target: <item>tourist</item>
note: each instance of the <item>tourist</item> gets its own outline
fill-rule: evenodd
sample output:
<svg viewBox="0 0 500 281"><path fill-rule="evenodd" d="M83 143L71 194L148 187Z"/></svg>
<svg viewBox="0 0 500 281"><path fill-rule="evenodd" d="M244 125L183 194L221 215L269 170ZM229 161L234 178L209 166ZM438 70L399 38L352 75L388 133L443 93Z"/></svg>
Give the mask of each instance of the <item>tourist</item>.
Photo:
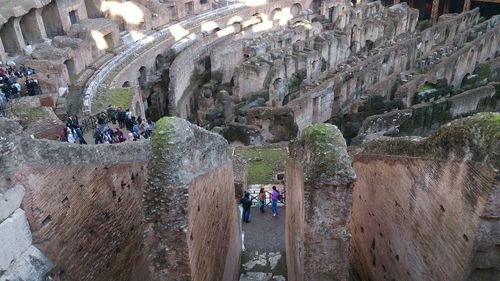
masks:
<svg viewBox="0 0 500 281"><path fill-rule="evenodd" d="M124 128L125 124L126 114L124 110L120 107L118 107L117 112L117 119L119 124L119 128L122 129Z"/></svg>
<svg viewBox="0 0 500 281"><path fill-rule="evenodd" d="M250 198L250 193L246 192L245 193L244 197L240 200L240 204L242 204L243 211L242 218L243 222L248 223L250 222L250 210L252 205L252 201Z"/></svg>
<svg viewBox="0 0 500 281"><path fill-rule="evenodd" d="M144 130L143 134L144 138L148 138L151 137L153 128L154 128L154 124L150 118L147 118L147 124Z"/></svg>
<svg viewBox="0 0 500 281"><path fill-rule="evenodd" d="M265 207L266 193L264 188L261 188L259 193L257 197L257 198L259 202L259 206L261 213L265 213Z"/></svg>
<svg viewBox="0 0 500 281"><path fill-rule="evenodd" d="M74 131L74 134L79 141L80 144L87 144L86 140L84 138L83 133L79 125L77 125L73 131Z"/></svg>
<svg viewBox="0 0 500 281"><path fill-rule="evenodd" d="M276 187L277 186L273 186L272 188L273 190L271 195L272 205L271 204L272 208L273 217L277 216L277 204L280 197L280 194Z"/></svg>
<svg viewBox="0 0 500 281"><path fill-rule="evenodd" d="M108 105L107 111L108 119L113 123L111 124L116 124L116 109L111 106L113 105Z"/></svg>
<svg viewBox="0 0 500 281"><path fill-rule="evenodd" d="M129 133L128 136L128 141L132 142L135 141L134 134L133 133Z"/></svg>
<svg viewBox="0 0 500 281"><path fill-rule="evenodd" d="M5 116L5 103L6 103L4 99L4 94L0 92L0 116Z"/></svg>
<svg viewBox="0 0 500 281"><path fill-rule="evenodd" d="M71 128L68 127L66 128L67 132L67 141L70 143L76 143L76 140L72 132Z"/></svg>
<svg viewBox="0 0 500 281"><path fill-rule="evenodd" d="M115 130L115 132L114 132L118 142L120 143L126 141L125 136L124 138L123 132L121 132L117 127Z"/></svg>

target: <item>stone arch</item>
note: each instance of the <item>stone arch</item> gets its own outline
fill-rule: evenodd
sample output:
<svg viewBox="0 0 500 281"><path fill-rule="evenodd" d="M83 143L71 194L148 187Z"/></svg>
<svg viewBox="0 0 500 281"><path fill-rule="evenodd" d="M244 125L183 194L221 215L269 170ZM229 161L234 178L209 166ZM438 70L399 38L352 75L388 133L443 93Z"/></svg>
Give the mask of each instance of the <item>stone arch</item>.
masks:
<svg viewBox="0 0 500 281"><path fill-rule="evenodd" d="M294 17L299 15L302 11L302 5L300 3L296 3L292 5L291 9L291 13Z"/></svg>
<svg viewBox="0 0 500 281"><path fill-rule="evenodd" d="M161 70L165 67L165 63L166 61L164 56L160 54L158 54L155 59L155 71L157 72Z"/></svg>
<svg viewBox="0 0 500 281"><path fill-rule="evenodd" d="M273 87L275 90L281 88L283 85L283 79L279 77L273 81Z"/></svg>
<svg viewBox="0 0 500 281"><path fill-rule="evenodd" d="M231 24L233 25L232 26L234 30L234 32L235 34L241 32L243 28L242 24L239 22L235 22Z"/></svg>
<svg viewBox="0 0 500 281"><path fill-rule="evenodd" d="M467 81L471 75L471 73L466 73L463 77L461 81L461 82L460 86L463 87L464 87L467 82Z"/></svg>
<svg viewBox="0 0 500 281"><path fill-rule="evenodd" d="M374 46L374 42L370 40L366 40L365 43L365 49L368 51L372 50Z"/></svg>
<svg viewBox="0 0 500 281"><path fill-rule="evenodd" d="M265 15L260 13L256 13L252 15L251 19L255 21L256 23L254 24L258 24L264 22Z"/></svg>
<svg viewBox="0 0 500 281"><path fill-rule="evenodd" d="M64 65L66 66L68 73L68 74L70 77L77 74L76 68L75 65L74 60L72 58L65 61L64 60Z"/></svg>
<svg viewBox="0 0 500 281"><path fill-rule="evenodd" d="M142 88L140 89L145 89L147 80L147 68L145 66L141 66L139 70L139 75L138 80L139 86Z"/></svg>
<svg viewBox="0 0 500 281"><path fill-rule="evenodd" d="M282 15L282 9L280 8L276 8L272 10L270 16L271 14L271 20L280 20Z"/></svg>
<svg viewBox="0 0 500 281"><path fill-rule="evenodd" d="M310 5L310 9L314 12L313 13L317 14L321 14L321 0L313 0Z"/></svg>

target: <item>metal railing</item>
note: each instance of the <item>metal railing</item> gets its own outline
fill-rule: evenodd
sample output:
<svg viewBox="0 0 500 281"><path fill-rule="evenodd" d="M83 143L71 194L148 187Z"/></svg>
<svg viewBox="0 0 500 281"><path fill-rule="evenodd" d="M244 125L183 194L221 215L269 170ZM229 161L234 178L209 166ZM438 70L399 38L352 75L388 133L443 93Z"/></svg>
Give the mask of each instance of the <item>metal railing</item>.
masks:
<svg viewBox="0 0 500 281"><path fill-rule="evenodd" d="M250 193L250 198L252 201L252 205L258 206L259 201L257 197L260 192L259 190L251 190L247 191ZM266 190L265 189L266 197L264 202L265 206L270 206L272 203L271 197L272 193ZM280 193L280 198L277 203L281 203L283 205L285 205L285 191L281 192Z"/></svg>

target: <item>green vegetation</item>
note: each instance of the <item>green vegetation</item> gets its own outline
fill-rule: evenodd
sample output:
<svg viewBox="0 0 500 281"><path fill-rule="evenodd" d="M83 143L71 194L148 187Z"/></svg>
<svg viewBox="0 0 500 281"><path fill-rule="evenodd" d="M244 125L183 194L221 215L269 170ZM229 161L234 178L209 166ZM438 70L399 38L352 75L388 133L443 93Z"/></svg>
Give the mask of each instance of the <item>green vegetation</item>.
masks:
<svg viewBox="0 0 500 281"><path fill-rule="evenodd" d="M287 149L281 145L273 144L274 145L252 146L236 147L236 153L245 158L248 162L248 184L270 184L279 183L275 176L279 172L283 172L285 168L284 169L285 160L287 156Z"/></svg>
<svg viewBox="0 0 500 281"><path fill-rule="evenodd" d="M84 72L86 70L81 71L80 73L76 74L70 75L70 81L72 84L76 83Z"/></svg>
<svg viewBox="0 0 500 281"><path fill-rule="evenodd" d="M14 110L12 110L12 114L14 115L20 119L24 122L29 123L36 121L47 119L48 119L48 113L41 107L23 107L19 106Z"/></svg>
<svg viewBox="0 0 500 281"><path fill-rule="evenodd" d="M94 99L93 103L94 111L99 111L103 110L110 104L114 106L125 108L129 108L132 104L133 94L133 90L130 88L110 88L105 94Z"/></svg>
<svg viewBox="0 0 500 281"><path fill-rule="evenodd" d="M300 72L298 72L292 75L292 77L290 80L288 85L290 94L292 92L298 91L301 84L306 77L306 72L304 71Z"/></svg>
<svg viewBox="0 0 500 281"><path fill-rule="evenodd" d="M427 91L434 89L435 89L434 85L430 83L426 83L424 84L417 89L417 93L419 93Z"/></svg>

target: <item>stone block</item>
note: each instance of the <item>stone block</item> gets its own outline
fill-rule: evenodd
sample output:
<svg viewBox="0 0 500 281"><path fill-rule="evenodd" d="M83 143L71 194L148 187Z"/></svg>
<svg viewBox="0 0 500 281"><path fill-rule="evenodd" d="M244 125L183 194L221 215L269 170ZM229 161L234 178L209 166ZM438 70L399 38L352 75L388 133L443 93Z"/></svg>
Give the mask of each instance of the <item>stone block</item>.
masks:
<svg viewBox="0 0 500 281"><path fill-rule="evenodd" d="M20 257L23 252L26 251L31 244L32 239L30 230L25 213L22 209L17 209L14 213L0 224L0 241L3 241L0 245L0 266L0 271L4 271L8 268L12 261Z"/></svg>
<svg viewBox="0 0 500 281"><path fill-rule="evenodd" d="M31 245L22 255L13 262L3 275L0 276L0 281L15 281L13 280L33 281L44 280L45 276L51 269L53 265L42 252L35 247Z"/></svg>
<svg viewBox="0 0 500 281"><path fill-rule="evenodd" d="M17 185L10 189L7 189L4 193L0 193L0 221L2 221L12 214L16 209L20 207L21 202L24 195L24 187L21 185Z"/></svg>

